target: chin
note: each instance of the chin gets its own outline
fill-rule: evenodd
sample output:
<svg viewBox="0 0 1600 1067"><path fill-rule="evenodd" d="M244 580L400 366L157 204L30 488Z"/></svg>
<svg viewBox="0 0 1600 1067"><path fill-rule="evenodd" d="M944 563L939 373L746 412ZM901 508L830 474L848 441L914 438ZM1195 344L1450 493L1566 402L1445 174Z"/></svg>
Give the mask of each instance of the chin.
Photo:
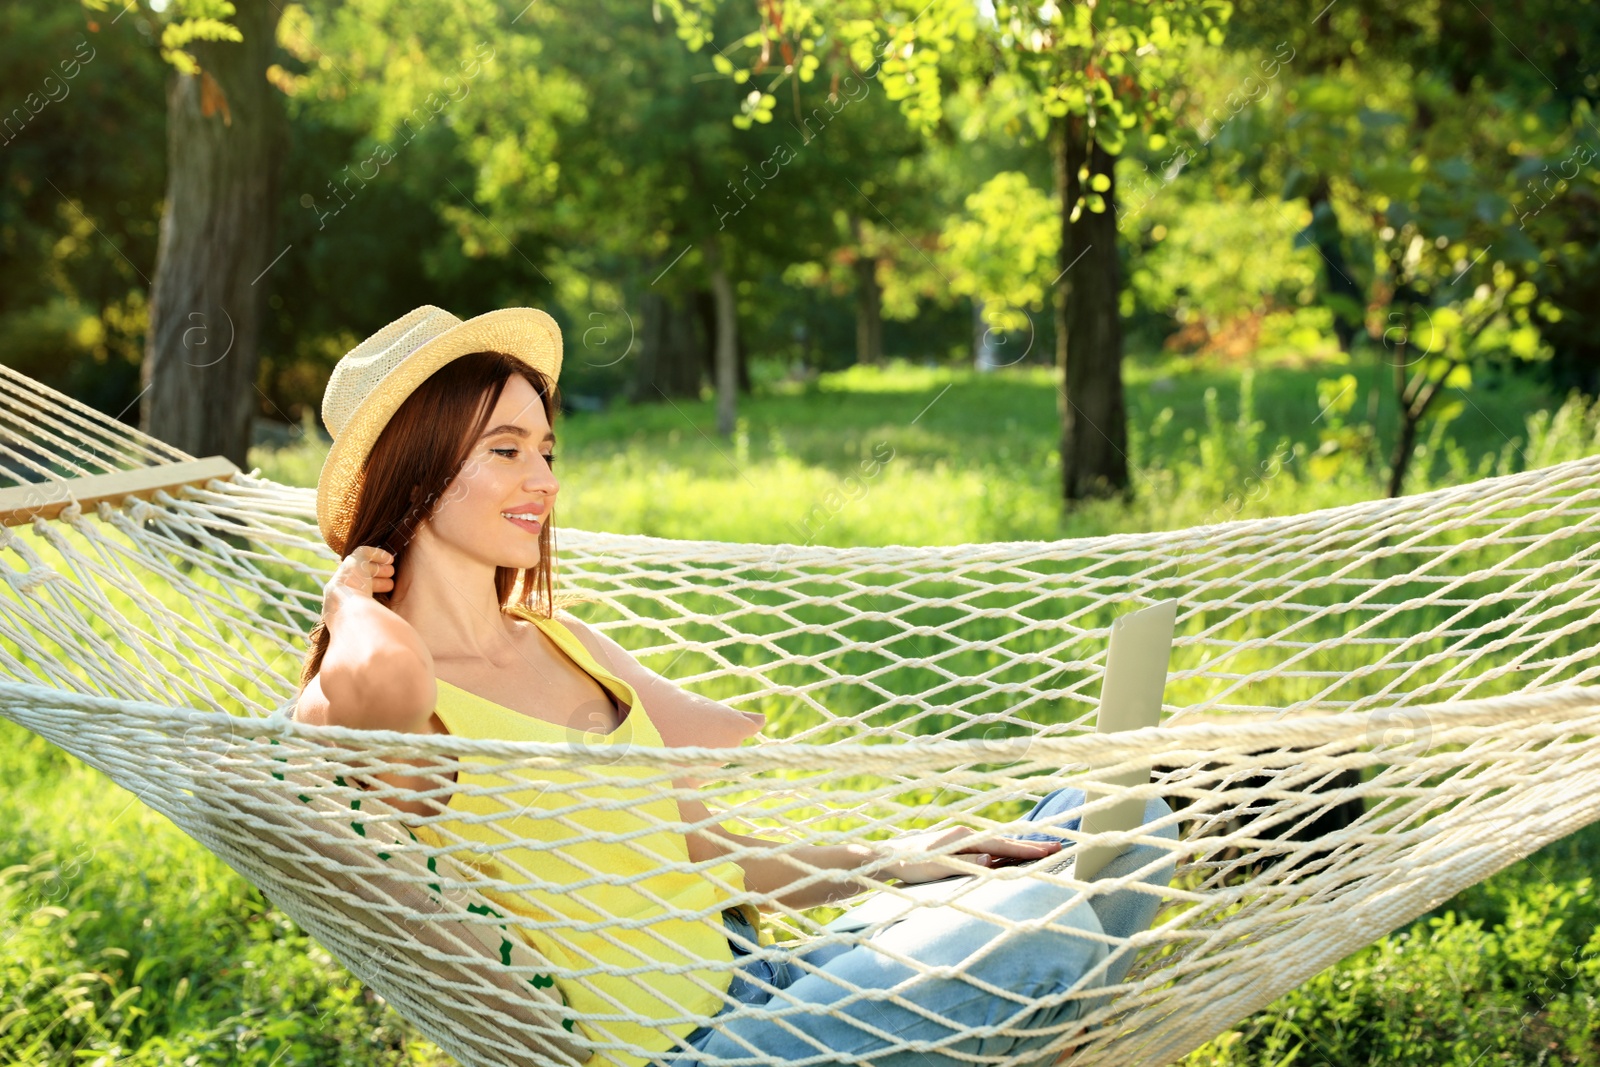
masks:
<svg viewBox="0 0 1600 1067"><path fill-rule="evenodd" d="M517 569L529 569L536 568L541 561L541 554L537 551L529 553L509 553L506 561L499 565Z"/></svg>
<svg viewBox="0 0 1600 1067"><path fill-rule="evenodd" d="M509 545L502 543L484 546L480 557L492 560L495 566L516 569L530 569L538 566L542 557L538 547L525 545Z"/></svg>

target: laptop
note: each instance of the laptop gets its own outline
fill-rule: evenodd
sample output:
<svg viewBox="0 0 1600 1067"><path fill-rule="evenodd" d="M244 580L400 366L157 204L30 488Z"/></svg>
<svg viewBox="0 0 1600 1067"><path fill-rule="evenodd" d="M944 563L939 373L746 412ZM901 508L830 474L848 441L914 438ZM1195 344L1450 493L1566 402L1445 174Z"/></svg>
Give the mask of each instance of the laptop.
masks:
<svg viewBox="0 0 1600 1067"><path fill-rule="evenodd" d="M1159 726L1174 631L1177 603L1169 599L1118 617L1113 621L1097 719L1097 732L1106 733ZM977 875L955 875L934 881L897 886L894 891L873 891L831 924L830 929L858 929L898 919L919 906L934 906L957 898L980 882ZM1120 852L1116 846L1095 844L1080 847L1074 855L1055 854L1015 866L1043 872L1066 874L1083 881L1091 880ZM1080 830L1085 834L1133 831L1142 824L1146 800L1126 798L1083 815ZM1149 767L1105 778L1105 782L1132 788L1150 782ZM1108 794L1086 789L1088 801Z"/></svg>

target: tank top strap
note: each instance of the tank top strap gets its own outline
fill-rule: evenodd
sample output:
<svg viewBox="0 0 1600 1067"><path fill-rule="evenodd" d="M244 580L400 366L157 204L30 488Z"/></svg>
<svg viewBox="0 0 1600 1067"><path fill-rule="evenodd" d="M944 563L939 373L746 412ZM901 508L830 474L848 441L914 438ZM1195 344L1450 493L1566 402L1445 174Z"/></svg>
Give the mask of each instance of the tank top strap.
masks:
<svg viewBox="0 0 1600 1067"><path fill-rule="evenodd" d="M565 623L553 616L548 618L535 611L512 604L508 610L536 625L587 673L609 692L627 698L630 707L624 723L630 726L635 743L657 747L664 744L640 697L632 685L601 665L587 647Z"/></svg>
<svg viewBox="0 0 1600 1067"><path fill-rule="evenodd" d="M518 616L534 623L585 669L599 680L603 677L626 689L632 695L632 687L602 666L585 645L565 623L554 617L547 618L535 611L513 606L510 610Z"/></svg>

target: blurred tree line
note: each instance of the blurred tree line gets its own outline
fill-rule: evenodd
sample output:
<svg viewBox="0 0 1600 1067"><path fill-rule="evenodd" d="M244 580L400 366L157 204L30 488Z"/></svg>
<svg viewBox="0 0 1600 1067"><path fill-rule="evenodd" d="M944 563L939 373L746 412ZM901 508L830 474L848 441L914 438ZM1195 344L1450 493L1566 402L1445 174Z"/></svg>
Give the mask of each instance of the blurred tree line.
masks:
<svg viewBox="0 0 1600 1067"><path fill-rule="evenodd" d="M548 308L564 326L564 388L574 406L717 394L722 430L753 373L802 372L897 356L1058 365L1062 380L1064 496L1125 489L1118 439L1124 334L1142 346L1249 351L1274 345L1385 361L1402 414L1390 491L1400 491L1415 430L1494 364L1536 367L1559 384L1600 389L1596 219L1600 14L1575 0L1468 6L1431 2L1096 4L759 3L521 0L305 0L82 0L81 5L15 0L0 10L0 361L192 450L242 459L251 418L299 423L315 411L331 364L362 337L420 303L467 315L518 303Z"/></svg>

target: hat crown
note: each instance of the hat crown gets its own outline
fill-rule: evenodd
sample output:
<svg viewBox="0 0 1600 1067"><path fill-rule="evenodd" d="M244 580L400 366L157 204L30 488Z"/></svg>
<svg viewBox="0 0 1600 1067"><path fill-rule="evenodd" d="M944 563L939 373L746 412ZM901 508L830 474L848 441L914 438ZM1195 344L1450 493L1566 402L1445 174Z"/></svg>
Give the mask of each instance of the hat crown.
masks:
<svg viewBox="0 0 1600 1067"><path fill-rule="evenodd" d="M339 360L332 373L325 391L321 409L324 422L333 438L338 438L361 403L388 375L414 352L441 334L461 324L463 320L443 309L432 305L423 305L390 323L360 343Z"/></svg>

